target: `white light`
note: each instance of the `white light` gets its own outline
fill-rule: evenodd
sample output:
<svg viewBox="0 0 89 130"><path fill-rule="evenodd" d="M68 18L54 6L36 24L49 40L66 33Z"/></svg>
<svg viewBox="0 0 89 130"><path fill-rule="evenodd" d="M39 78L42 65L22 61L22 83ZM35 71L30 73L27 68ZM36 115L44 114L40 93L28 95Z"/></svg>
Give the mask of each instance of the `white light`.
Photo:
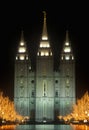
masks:
<svg viewBox="0 0 89 130"><path fill-rule="evenodd" d="M74 60L74 57L72 55L72 60Z"/></svg>
<svg viewBox="0 0 89 130"><path fill-rule="evenodd" d="M19 47L19 51L18 49L19 53L23 53L26 52L26 48L24 47Z"/></svg>
<svg viewBox="0 0 89 130"><path fill-rule="evenodd" d="M41 52L41 56L44 56L44 52Z"/></svg>
<svg viewBox="0 0 89 130"><path fill-rule="evenodd" d="M31 70L31 66L29 66L29 70Z"/></svg>
<svg viewBox="0 0 89 130"><path fill-rule="evenodd" d="M49 52L41 52L41 56L49 56Z"/></svg>
<svg viewBox="0 0 89 130"><path fill-rule="evenodd" d="M63 61L63 56L61 58Z"/></svg>
<svg viewBox="0 0 89 130"><path fill-rule="evenodd" d="M69 43L67 42L64 44L67 46L69 46Z"/></svg>
<svg viewBox="0 0 89 130"><path fill-rule="evenodd" d="M69 56L65 56L65 59L68 60L71 58Z"/></svg>
<svg viewBox="0 0 89 130"><path fill-rule="evenodd" d="M20 55L20 60L24 60L25 59L24 55Z"/></svg>
<svg viewBox="0 0 89 130"><path fill-rule="evenodd" d="M21 42L20 45L23 46L24 44L24 42Z"/></svg>
<svg viewBox="0 0 89 130"><path fill-rule="evenodd" d="M47 36L43 36L42 39L43 40L48 40L48 37Z"/></svg>
<svg viewBox="0 0 89 130"><path fill-rule="evenodd" d="M71 52L71 48L69 47L65 47L64 50L65 53L67 53Z"/></svg>
<svg viewBox="0 0 89 130"><path fill-rule="evenodd" d="M37 54L39 57L39 52Z"/></svg>
<svg viewBox="0 0 89 130"><path fill-rule="evenodd" d="M18 60L18 57L16 55L16 60Z"/></svg>
<svg viewBox="0 0 89 130"><path fill-rule="evenodd" d="M50 54L47 52L45 52L45 56L48 56Z"/></svg>
<svg viewBox="0 0 89 130"><path fill-rule="evenodd" d="M52 51L50 55L52 56Z"/></svg>
<svg viewBox="0 0 89 130"><path fill-rule="evenodd" d="M47 48L45 47L49 48L51 46L47 43L41 43L40 46L40 48Z"/></svg>
<svg viewBox="0 0 89 130"><path fill-rule="evenodd" d="M26 56L26 60L28 60L28 56Z"/></svg>

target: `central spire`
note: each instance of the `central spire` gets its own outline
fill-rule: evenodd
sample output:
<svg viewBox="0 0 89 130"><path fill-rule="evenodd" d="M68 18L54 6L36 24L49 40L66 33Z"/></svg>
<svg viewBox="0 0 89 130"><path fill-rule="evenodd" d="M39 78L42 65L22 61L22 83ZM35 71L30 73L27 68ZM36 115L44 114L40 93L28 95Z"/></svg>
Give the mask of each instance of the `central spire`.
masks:
<svg viewBox="0 0 89 130"><path fill-rule="evenodd" d="M38 50L37 55L40 56L52 56L52 52L48 38L47 30L46 21L46 13L47 12L43 11L44 15L44 20L42 34L42 38L41 38Z"/></svg>
<svg viewBox="0 0 89 130"><path fill-rule="evenodd" d="M43 28L42 36L42 40L48 40L47 30L46 21L46 13L47 12L43 11L44 15L44 19Z"/></svg>

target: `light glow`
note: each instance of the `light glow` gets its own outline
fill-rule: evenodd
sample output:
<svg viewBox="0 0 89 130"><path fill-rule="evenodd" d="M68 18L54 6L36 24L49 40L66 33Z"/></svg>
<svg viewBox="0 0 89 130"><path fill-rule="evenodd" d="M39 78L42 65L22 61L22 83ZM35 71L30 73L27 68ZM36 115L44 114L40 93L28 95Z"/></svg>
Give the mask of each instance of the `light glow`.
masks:
<svg viewBox="0 0 89 130"><path fill-rule="evenodd" d="M67 46L69 46L69 43L67 42L64 44Z"/></svg>
<svg viewBox="0 0 89 130"><path fill-rule="evenodd" d="M48 40L48 37L47 36L43 36L42 39L43 40Z"/></svg>
<svg viewBox="0 0 89 130"><path fill-rule="evenodd" d="M0 119L2 119L2 123L4 123L4 119L6 121L15 121L17 119L19 121L21 121L24 117L20 115L15 111L14 102L10 101L9 97L5 97L3 96L3 92L0 92Z"/></svg>
<svg viewBox="0 0 89 130"><path fill-rule="evenodd" d="M74 56L72 56L72 60L74 60Z"/></svg>
<svg viewBox="0 0 89 130"><path fill-rule="evenodd" d="M16 55L16 60L18 60L18 57Z"/></svg>
<svg viewBox="0 0 89 130"><path fill-rule="evenodd" d="M69 54L68 56L67 54L65 57L65 60L69 60L70 58Z"/></svg>
<svg viewBox="0 0 89 130"><path fill-rule="evenodd" d="M49 56L49 52L41 52L41 56Z"/></svg>
<svg viewBox="0 0 89 130"><path fill-rule="evenodd" d="M19 59L22 60L26 59L25 58L24 55L20 55Z"/></svg>
<svg viewBox="0 0 89 130"><path fill-rule="evenodd" d="M21 42L20 45L23 46L24 46L24 42Z"/></svg>
<svg viewBox="0 0 89 130"><path fill-rule="evenodd" d="M24 47L19 47L19 51L18 49L19 53L25 53L26 52L26 48Z"/></svg>
<svg viewBox="0 0 89 130"><path fill-rule="evenodd" d="M40 48L49 48L51 46L47 43L41 43L40 46Z"/></svg>
<svg viewBox="0 0 89 130"><path fill-rule="evenodd" d="M71 48L69 47L65 47L64 50L65 53L67 53L71 52Z"/></svg>
<svg viewBox="0 0 89 130"><path fill-rule="evenodd" d="M73 108L72 113L69 114L65 116L62 116L61 115L59 116L58 117L59 120L60 118L61 117L61 119L63 119L65 121L71 121L73 118L74 123L75 122L77 121L79 124L79 121L82 121L86 123L88 121L89 123L89 95L87 90L86 92L83 96L82 98L77 100L76 104L73 105Z"/></svg>

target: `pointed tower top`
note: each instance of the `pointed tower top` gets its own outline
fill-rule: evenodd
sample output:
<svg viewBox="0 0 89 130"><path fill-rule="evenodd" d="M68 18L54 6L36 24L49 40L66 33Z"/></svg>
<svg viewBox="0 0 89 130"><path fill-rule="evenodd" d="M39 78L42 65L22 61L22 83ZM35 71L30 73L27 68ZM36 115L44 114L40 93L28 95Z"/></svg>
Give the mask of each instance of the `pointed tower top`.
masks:
<svg viewBox="0 0 89 130"><path fill-rule="evenodd" d="M48 40L47 30L46 21L46 13L47 12L43 11L44 15L44 19L43 28L42 36L42 40Z"/></svg>
<svg viewBox="0 0 89 130"><path fill-rule="evenodd" d="M69 42L69 38L68 29L66 32L66 42Z"/></svg>
<svg viewBox="0 0 89 130"><path fill-rule="evenodd" d="M43 11L44 15L44 19L43 28L42 36L40 42L37 54L37 56L52 56L52 52L50 44L48 38L47 30L46 21L46 13L47 12Z"/></svg>
<svg viewBox="0 0 89 130"><path fill-rule="evenodd" d="M21 32L21 42L24 42L24 38L23 29Z"/></svg>
<svg viewBox="0 0 89 130"><path fill-rule="evenodd" d="M62 53L61 60L68 60L66 61L70 60L74 60L74 58L72 48L70 43L69 40L68 29L66 32L66 39L64 44L63 47Z"/></svg>
<svg viewBox="0 0 89 130"><path fill-rule="evenodd" d="M20 40L17 51L16 60L21 60L21 61L30 59L28 57L28 52L26 42L25 43L23 31L22 29L21 34Z"/></svg>
<svg viewBox="0 0 89 130"><path fill-rule="evenodd" d="M46 11L43 11L44 15L44 18L46 18Z"/></svg>

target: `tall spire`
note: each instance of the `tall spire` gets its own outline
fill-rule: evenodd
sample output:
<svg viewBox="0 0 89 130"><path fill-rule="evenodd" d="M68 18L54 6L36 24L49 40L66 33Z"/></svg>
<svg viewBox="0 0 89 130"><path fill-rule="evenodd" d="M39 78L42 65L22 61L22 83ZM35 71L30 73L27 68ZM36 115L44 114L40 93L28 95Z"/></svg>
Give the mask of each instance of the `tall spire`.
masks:
<svg viewBox="0 0 89 130"><path fill-rule="evenodd" d="M23 29L21 32L21 42L24 42L24 38Z"/></svg>
<svg viewBox="0 0 89 130"><path fill-rule="evenodd" d="M26 43L24 39L24 38L23 29L21 32L21 36L18 48L16 58L16 60L20 59L18 60L28 60L28 53Z"/></svg>
<svg viewBox="0 0 89 130"><path fill-rule="evenodd" d="M47 30L46 21L46 13L47 12L43 11L44 15L44 19L43 28L42 36L42 40L48 40Z"/></svg>
<svg viewBox="0 0 89 130"><path fill-rule="evenodd" d="M37 54L39 56L52 56L52 52L48 38L47 30L46 21L46 13L47 12L43 11L44 15L44 20L43 27L42 38L40 42Z"/></svg>
<svg viewBox="0 0 89 130"><path fill-rule="evenodd" d="M69 40L68 29L66 32L66 37L65 42L63 46L62 55L61 59L64 60L62 59L68 60L72 59L73 61L74 58L71 45ZM65 57L65 58L64 59L64 57Z"/></svg>
<svg viewBox="0 0 89 130"><path fill-rule="evenodd" d="M68 29L66 32L66 42L69 42L69 38Z"/></svg>

